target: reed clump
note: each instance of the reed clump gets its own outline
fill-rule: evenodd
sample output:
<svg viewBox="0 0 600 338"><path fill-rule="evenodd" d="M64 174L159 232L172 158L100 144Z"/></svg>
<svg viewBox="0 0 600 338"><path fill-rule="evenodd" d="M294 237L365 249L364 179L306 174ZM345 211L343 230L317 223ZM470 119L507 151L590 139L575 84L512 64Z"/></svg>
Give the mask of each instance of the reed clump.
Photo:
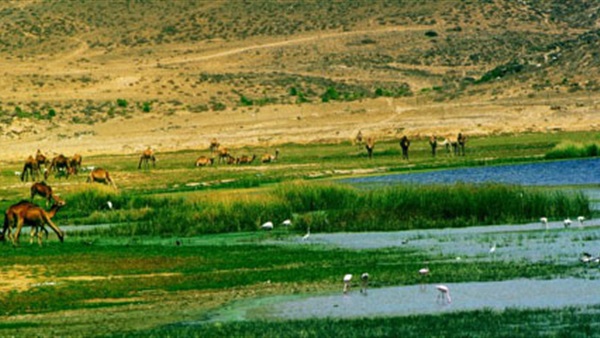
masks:
<svg viewBox="0 0 600 338"><path fill-rule="evenodd" d="M104 208L107 199L111 200L116 210L111 210L112 216L108 220L129 224L109 230L114 234L161 235L181 235L190 236L207 233L221 233L259 230L263 222L272 221L276 226L289 217L293 222L292 228L301 233L308 228L321 232L360 231L386 231L500 224L510 224L537 221L542 215L552 219L559 219L569 215L590 215L589 199L581 193L570 193L500 184L465 184L424 186L420 185L399 185L376 189L360 189L352 186L332 183L293 182L280 185L268 193L248 196L239 199L187 201L181 198L164 197L160 198L143 195L130 195L126 193L107 194L101 191L82 191L73 197L76 210L67 215L88 213L104 221L108 219L98 217L98 206ZM85 221L90 222L95 218L88 217Z"/></svg>
<svg viewBox="0 0 600 338"><path fill-rule="evenodd" d="M594 143L590 143L586 144L570 142L562 142L557 145L551 150L546 153L545 156L546 159L556 159L577 158L594 157L598 156L600 152L598 144Z"/></svg>

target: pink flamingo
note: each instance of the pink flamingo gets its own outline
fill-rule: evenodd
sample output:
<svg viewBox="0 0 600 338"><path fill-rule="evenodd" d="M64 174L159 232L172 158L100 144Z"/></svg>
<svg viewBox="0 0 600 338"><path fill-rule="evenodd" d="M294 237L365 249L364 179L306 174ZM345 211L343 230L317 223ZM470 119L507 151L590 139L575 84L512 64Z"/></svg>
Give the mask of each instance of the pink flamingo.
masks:
<svg viewBox="0 0 600 338"><path fill-rule="evenodd" d="M448 287L444 285L437 285L436 288L440 293L438 295L437 300L440 301L441 299L442 303L447 302L448 305L449 303L450 305L451 301L450 291Z"/></svg>

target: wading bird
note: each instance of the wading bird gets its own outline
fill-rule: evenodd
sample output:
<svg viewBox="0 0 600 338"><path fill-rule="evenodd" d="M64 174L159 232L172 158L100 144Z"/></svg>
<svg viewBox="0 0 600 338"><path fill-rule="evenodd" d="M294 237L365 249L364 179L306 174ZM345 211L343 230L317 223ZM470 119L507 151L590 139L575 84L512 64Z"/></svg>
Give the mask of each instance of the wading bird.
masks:
<svg viewBox="0 0 600 338"><path fill-rule="evenodd" d="M308 239L310 236L310 227L307 228L307 232L302 238L303 241L309 240Z"/></svg>
<svg viewBox="0 0 600 338"><path fill-rule="evenodd" d="M438 295L437 300L442 302L443 305L445 303L450 304L451 302L450 292L448 287L444 285L437 285L436 288L440 293Z"/></svg>
<svg viewBox="0 0 600 338"><path fill-rule="evenodd" d="M269 222L267 222L261 225L261 228L265 230L272 230L273 228L273 224L270 220Z"/></svg>
<svg viewBox="0 0 600 338"><path fill-rule="evenodd" d="M567 228L571 226L572 220L571 222L570 218L566 218L563 222L564 227Z"/></svg>
<svg viewBox="0 0 600 338"><path fill-rule="evenodd" d="M418 271L420 276L421 276L421 283L420 287L422 291L423 290L425 289L425 281L426 279L429 275L430 271L426 262L426 267L422 268Z"/></svg>
<svg viewBox="0 0 600 338"><path fill-rule="evenodd" d="M548 227L548 219L546 217L542 217L541 216L540 221L547 231Z"/></svg>
<svg viewBox="0 0 600 338"><path fill-rule="evenodd" d="M360 292L366 294L367 292L368 282L369 278L369 274L365 272L361 276L361 288Z"/></svg>
<svg viewBox="0 0 600 338"><path fill-rule="evenodd" d="M292 223L290 219L287 219L283 221L282 224L282 225L286 226L290 226Z"/></svg>
<svg viewBox="0 0 600 338"><path fill-rule="evenodd" d="M351 278L352 280L352 274L346 274L343 278L344 285L343 290L344 295L345 293L346 295L350 288Z"/></svg>
<svg viewBox="0 0 600 338"><path fill-rule="evenodd" d="M582 227L583 227L583 223L585 219L585 217L581 216L580 215L577 219L579 223L579 226Z"/></svg>

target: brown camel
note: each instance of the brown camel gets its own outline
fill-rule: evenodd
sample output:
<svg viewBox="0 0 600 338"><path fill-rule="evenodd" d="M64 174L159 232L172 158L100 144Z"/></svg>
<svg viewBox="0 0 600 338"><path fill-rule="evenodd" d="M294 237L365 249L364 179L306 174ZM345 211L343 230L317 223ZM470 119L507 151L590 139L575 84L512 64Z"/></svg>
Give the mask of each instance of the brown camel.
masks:
<svg viewBox="0 0 600 338"><path fill-rule="evenodd" d="M228 154L226 158L225 157L226 164L231 165L231 164L235 164L237 160L236 158L231 155Z"/></svg>
<svg viewBox="0 0 600 338"><path fill-rule="evenodd" d="M60 241L64 242L64 234L51 220L59 209L66 204L63 200L53 205L51 209L47 211L32 203L24 200L9 207L5 214L4 225L2 235L2 241L7 237L11 239L13 245L18 245L21 230L24 225L31 226L30 242L33 242L33 235L38 236L38 244L42 246L42 235L40 229L45 232L47 238L48 232L44 226L49 225L57 235Z"/></svg>
<svg viewBox="0 0 600 338"><path fill-rule="evenodd" d="M69 166L71 170L71 174L77 175L79 170L81 170L82 156L79 154L74 154L69 160Z"/></svg>
<svg viewBox="0 0 600 338"><path fill-rule="evenodd" d="M209 158L205 156L201 156L196 160L195 165L196 167L212 165L214 162L214 158Z"/></svg>
<svg viewBox="0 0 600 338"><path fill-rule="evenodd" d="M354 143L358 146L359 150L363 143L363 136L362 131L359 130L354 140Z"/></svg>
<svg viewBox="0 0 600 338"><path fill-rule="evenodd" d="M431 148L433 158L434 157L436 156L436 152L437 144L438 144L437 139L435 135L431 135L429 140L429 144Z"/></svg>
<svg viewBox="0 0 600 338"><path fill-rule="evenodd" d="M236 163L239 164L250 164L255 160L256 156L254 153L252 157L245 155L240 156L242 157L237 158Z"/></svg>
<svg viewBox="0 0 600 338"><path fill-rule="evenodd" d="M218 158L219 158L218 162L220 163L223 161L227 162L229 165L229 158L231 158L232 157L229 152L228 148L224 147L218 149Z"/></svg>
<svg viewBox="0 0 600 338"><path fill-rule="evenodd" d="M28 178L28 176L31 177L32 181L36 181L36 172L39 173L39 167L37 162L33 156L29 156L26 160L23 169L21 173L21 181L26 181Z"/></svg>
<svg viewBox="0 0 600 338"><path fill-rule="evenodd" d="M399 143L402 150L402 158L408 160L409 160L409 157L408 153L410 145L410 141L406 135L404 135L401 139Z"/></svg>
<svg viewBox="0 0 600 338"><path fill-rule="evenodd" d="M268 163L275 162L278 158L279 153L279 149L276 149L275 151L275 155L268 154L264 154L261 159L261 162L264 163Z"/></svg>
<svg viewBox="0 0 600 338"><path fill-rule="evenodd" d="M113 186L115 188L117 188L115 183L114 182L111 178L108 171L102 168L96 168L91 171L89 176L87 180L88 183L96 182L100 183L109 184Z"/></svg>
<svg viewBox="0 0 600 338"><path fill-rule="evenodd" d="M48 179L50 172L56 172L56 176L60 177L65 174L68 180L69 175L73 173L70 165L70 162L68 158L62 154L60 154L52 159L50 167L45 173L44 178Z"/></svg>
<svg viewBox="0 0 600 338"><path fill-rule="evenodd" d="M457 140L457 146L455 149L455 154L458 155L465 156L465 150L466 136L461 133L458 133Z"/></svg>
<svg viewBox="0 0 600 338"><path fill-rule="evenodd" d="M210 142L209 148L210 152L214 154L219 149L220 145L216 138L212 138Z"/></svg>
<svg viewBox="0 0 600 338"><path fill-rule="evenodd" d="M153 168L155 167L156 158L154 154L154 152L149 146L147 149L143 151L142 155L140 157L138 168L140 170L143 162L145 164L145 168L148 169L149 167L149 163L151 160Z"/></svg>
<svg viewBox="0 0 600 338"><path fill-rule="evenodd" d="M40 195L46 199L46 208L53 200L56 204L61 201L59 197L53 193L52 188L44 182L37 182L32 185L30 189L31 193L31 201L33 202L35 195Z"/></svg>
<svg viewBox="0 0 600 338"><path fill-rule="evenodd" d="M50 162L46 156L42 154L40 149L38 149L36 153L36 155L35 159L37 163L38 167L39 170L43 164L44 168L46 170L49 163Z"/></svg>
<svg viewBox="0 0 600 338"><path fill-rule="evenodd" d="M370 137L367 140L365 147L368 153L369 160L370 159L372 158L375 142L374 138Z"/></svg>

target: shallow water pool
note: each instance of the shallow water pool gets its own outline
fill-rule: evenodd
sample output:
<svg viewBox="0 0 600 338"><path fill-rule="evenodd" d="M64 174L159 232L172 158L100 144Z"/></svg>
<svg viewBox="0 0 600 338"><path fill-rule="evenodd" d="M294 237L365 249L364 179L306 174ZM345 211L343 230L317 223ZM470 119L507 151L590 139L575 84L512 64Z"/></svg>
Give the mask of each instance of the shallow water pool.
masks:
<svg viewBox="0 0 600 338"><path fill-rule="evenodd" d="M236 303L212 315L209 321L296 319L325 318L346 318L396 316L490 309L501 310L509 308L559 308L571 306L588 306L600 304L600 280L571 279L539 280L524 279L495 282L445 283L450 289L451 303L443 302L439 297L439 293L433 284L369 289L367 294L362 293L357 289L353 289L345 296L340 289L340 293L311 296L268 297Z"/></svg>

